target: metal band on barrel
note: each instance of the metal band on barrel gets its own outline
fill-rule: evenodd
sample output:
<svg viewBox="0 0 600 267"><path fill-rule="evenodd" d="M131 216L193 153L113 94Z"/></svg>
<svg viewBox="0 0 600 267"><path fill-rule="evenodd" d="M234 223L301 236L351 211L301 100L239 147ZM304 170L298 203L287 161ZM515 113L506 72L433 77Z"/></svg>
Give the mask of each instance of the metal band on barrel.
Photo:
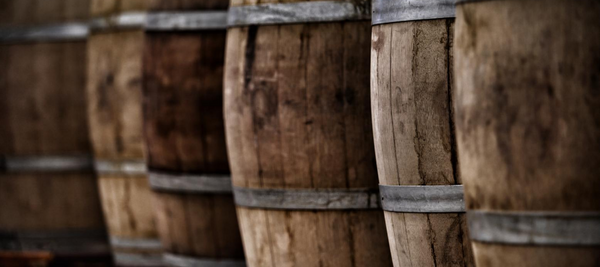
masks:
<svg viewBox="0 0 600 267"><path fill-rule="evenodd" d="M114 29L120 30L135 29L143 29L147 31L178 31L205 30L226 29L227 23L227 11L199 11L195 12L158 12L152 13L136 12L126 13L105 18L98 18L91 21L91 29L100 31Z"/></svg>
<svg viewBox="0 0 600 267"><path fill-rule="evenodd" d="M410 21L436 19L453 18L455 17L455 4L454 0L432 0L426 1L404 0L373 0L373 8L372 25L375 25L389 23Z"/></svg>
<svg viewBox="0 0 600 267"><path fill-rule="evenodd" d="M4 168L9 172L56 172L79 171L93 171L93 164L92 157L88 155L75 155L71 156L67 155L55 155L53 156L5 156L3 160Z"/></svg>
<svg viewBox="0 0 600 267"><path fill-rule="evenodd" d="M74 22L72 23L56 24L50 25L26 27L10 27L0 28L0 42L21 42L44 41L76 41L85 40L89 33L89 29L87 23L78 23Z"/></svg>
<svg viewBox="0 0 600 267"><path fill-rule="evenodd" d="M156 254L127 253L122 252L113 252L115 264L118 266L129 266L152 267L160 267L165 265L162 255L158 253Z"/></svg>
<svg viewBox="0 0 600 267"><path fill-rule="evenodd" d="M376 209L381 208L378 199L378 194L376 189L262 189L233 187L235 203L239 206L255 208L293 210L342 210L365 209Z"/></svg>
<svg viewBox="0 0 600 267"><path fill-rule="evenodd" d="M469 226L469 234L471 239L480 242L521 245L572 245L595 246L600 245L600 212L499 212L474 210L466 212Z"/></svg>
<svg viewBox="0 0 600 267"><path fill-rule="evenodd" d="M228 23L229 27L257 25L284 24L318 22L351 21L362 20L369 20L371 17L370 1L363 0L358 3L346 1L317 1L290 3L274 3L243 6L233 6L229 8Z"/></svg>
<svg viewBox="0 0 600 267"><path fill-rule="evenodd" d="M111 247L118 249L135 249L154 250L158 250L162 249L162 245L160 240L156 239L130 238L114 237L110 237L110 241Z"/></svg>
<svg viewBox="0 0 600 267"><path fill-rule="evenodd" d="M499 0L456 0L455 4L457 5L465 3L483 2L497 1Z"/></svg>
<svg viewBox="0 0 600 267"><path fill-rule="evenodd" d="M145 160L140 159L138 160L115 161L107 160L96 160L94 164L97 173L102 174L114 174L137 175L143 175L147 174L147 169Z"/></svg>
<svg viewBox="0 0 600 267"><path fill-rule="evenodd" d="M104 230L75 230L53 231L0 231L0 250L7 250L23 251L34 250L45 250L57 253L83 254L92 253L107 253L110 251L107 240L106 234Z"/></svg>
<svg viewBox="0 0 600 267"><path fill-rule="evenodd" d="M241 260L233 260L223 259L219 260L188 257L184 256L167 253L166 252L163 256L164 263L168 266L177 267L245 267L246 265L245 261Z"/></svg>
<svg viewBox="0 0 600 267"><path fill-rule="evenodd" d="M229 175L183 175L185 174L177 175L164 173L150 172L149 175L150 187L156 190L183 192L215 193L231 193L232 191L231 179Z"/></svg>
<svg viewBox="0 0 600 267"><path fill-rule="evenodd" d="M450 213L465 212L465 207L463 197L463 185L423 186L403 186L379 185L382 205L382 209L386 211L396 212L417 213Z"/></svg>

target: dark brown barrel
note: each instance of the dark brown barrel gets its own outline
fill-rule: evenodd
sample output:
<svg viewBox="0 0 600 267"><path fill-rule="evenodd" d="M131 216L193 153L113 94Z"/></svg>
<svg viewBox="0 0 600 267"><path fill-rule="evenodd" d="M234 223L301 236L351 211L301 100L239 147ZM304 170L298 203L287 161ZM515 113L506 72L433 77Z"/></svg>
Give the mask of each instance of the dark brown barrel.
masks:
<svg viewBox="0 0 600 267"><path fill-rule="evenodd" d="M0 153L2 160L0 177L0 265L19 264L27 266L31 264L50 264L58 266L108 265L110 261L108 245L91 158L91 149L87 127L85 92L85 54L87 27L84 23L88 16L89 1L26 1L17 0L1 2L0 49Z"/></svg>
<svg viewBox="0 0 600 267"><path fill-rule="evenodd" d="M143 69L143 52L145 41L144 31L139 22L139 16L144 14L145 8L144 1L117 1L93 0L91 8L92 17L91 30L88 47L88 113L98 181L104 213L108 226L115 263L119 266L162 266L162 246L159 240L156 225L153 196L148 185L145 158L145 149L143 139L142 83ZM120 17L126 17L129 27L124 27Z"/></svg>
<svg viewBox="0 0 600 267"><path fill-rule="evenodd" d="M448 0L429 1L418 6L406 0L373 0L371 70L371 92L374 136L380 183L382 205L384 210L392 257L395 266L473 266L472 253L468 236L460 174L458 168L452 107L452 68L454 20L454 1Z"/></svg>
<svg viewBox="0 0 600 267"><path fill-rule="evenodd" d="M225 140L225 129L223 115L223 69L225 52L227 1L219 0L208 1L198 0L175 5L171 0L150 8L150 19L146 29L144 48L144 117L146 144L148 149L148 164L150 184L157 198L156 211L160 236L165 250L164 261L168 266L245 266L243 248L234 206ZM180 27L169 27L168 21L179 21ZM172 9L168 17L161 10Z"/></svg>
<svg viewBox="0 0 600 267"><path fill-rule="evenodd" d="M247 260L249 266L391 266L391 261L383 216L377 198L377 175L372 137L369 96L370 6L367 1L318 1L314 2L282 1L256 2L233 1L230 9L225 72L225 116L228 150L232 172L234 191Z"/></svg>
<svg viewBox="0 0 600 267"><path fill-rule="evenodd" d="M455 112L460 168L464 182L470 232L477 266L598 266L600 262L600 133L600 26L600 2L591 0L551 0L547 1L463 1L457 7L455 58L456 82Z"/></svg>

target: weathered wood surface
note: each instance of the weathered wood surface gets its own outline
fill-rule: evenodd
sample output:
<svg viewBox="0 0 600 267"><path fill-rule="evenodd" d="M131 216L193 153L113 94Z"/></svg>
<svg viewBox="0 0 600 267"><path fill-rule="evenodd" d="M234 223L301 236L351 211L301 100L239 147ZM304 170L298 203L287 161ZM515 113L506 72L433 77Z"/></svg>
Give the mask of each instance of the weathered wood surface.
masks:
<svg viewBox="0 0 600 267"><path fill-rule="evenodd" d="M456 155L452 114L452 38L455 19L438 19L377 25L372 28L371 77L373 124L380 184L389 185L452 185L461 183ZM464 214L451 213L433 214L385 212L387 229L394 266L473 266L472 254L467 232L466 219Z"/></svg>
<svg viewBox="0 0 600 267"><path fill-rule="evenodd" d="M100 16L111 15L126 12L146 11L147 10L153 11L176 10L205 10L226 9L228 5L228 1L218 0L92 0L91 7L93 17L94 16Z"/></svg>
<svg viewBox="0 0 600 267"><path fill-rule="evenodd" d="M123 161L143 161L145 157L143 138L142 91L142 72L144 37L143 31L123 31L125 32L95 33L89 38L88 51L88 111L92 141L96 159L116 162ZM111 237L135 241L139 240L158 239L154 209L154 198L150 190L146 175L122 173L99 173L98 178L104 213ZM124 252L146 254L161 253L156 247L132 249L113 246L115 253Z"/></svg>
<svg viewBox="0 0 600 267"><path fill-rule="evenodd" d="M75 156L85 156L91 153L85 113L86 105L84 89L85 83L85 42L63 42L39 43L0 44L0 157ZM95 180L92 171L30 172L26 171L8 172L0 171L0 230L21 234L34 232L43 234L56 233L77 235L78 231L102 233L105 229ZM87 18L89 1L18 1L0 2L0 27L21 27L75 21ZM71 253L67 259L58 254L51 263L65 266L86 262L98 266L105 266L108 262L108 254L100 251L91 252L87 245L73 240L72 245L81 245L81 251ZM96 248L109 245L107 240L96 236L79 236L81 242L91 241ZM63 240L40 240L46 246L50 246L51 254L59 246L64 244ZM27 259L28 251L15 252L22 259ZM1 262L12 256L3 252ZM11 238L5 237L2 241L4 246ZM28 263L36 261L31 257Z"/></svg>
<svg viewBox="0 0 600 267"><path fill-rule="evenodd" d="M225 113L228 150L234 186L254 188L372 188L378 186L372 138L369 97L369 59L370 23L366 21L264 26L235 27L228 30L225 82ZM391 266L388 243L385 234L384 218L380 211L294 211L253 209L237 207L248 266ZM232 5L257 4L254 2L232 1Z"/></svg>
<svg viewBox="0 0 600 267"><path fill-rule="evenodd" d="M100 194L103 204L103 210L111 236L141 238L147 239L156 238L156 224L154 218L154 199L149 188L146 176L108 175L99 175L98 185L99 183Z"/></svg>
<svg viewBox="0 0 600 267"><path fill-rule="evenodd" d="M229 174L229 169L226 150L222 103L223 99L222 83L226 36L224 30L192 33L158 33L148 34L146 38L144 72L145 133L146 137L150 170L170 173L203 174ZM159 230L166 252L198 258L229 259L243 260L244 255L232 196L228 194L196 194L157 192L157 211Z"/></svg>
<svg viewBox="0 0 600 267"><path fill-rule="evenodd" d="M4 0L0 2L0 26L23 26L40 25L65 22L74 21L82 21L88 19L90 4L90 0Z"/></svg>
<svg viewBox="0 0 600 267"><path fill-rule="evenodd" d="M229 259L237 259L242 260L244 256L232 195L188 194L178 194L157 192L157 216L161 240L166 251L174 254L185 255L198 258Z"/></svg>
<svg viewBox="0 0 600 267"><path fill-rule="evenodd" d="M155 170L164 170L174 172L224 174L229 173L225 140L225 133L222 104L223 100L222 84L225 41L225 31L211 31L199 33L158 33L148 34L145 49L144 81L145 123L149 166Z"/></svg>
<svg viewBox="0 0 600 267"><path fill-rule="evenodd" d="M457 83L455 102L457 141L468 209L479 210L512 211L600 211L600 181L598 174L600 138L600 100L598 96L600 65L600 25L596 22L600 12L600 3L596 1L492 1L462 4L457 9L455 66ZM518 246L473 242L475 259L478 266L597 266L600 261L599 247Z"/></svg>
<svg viewBox="0 0 600 267"><path fill-rule="evenodd" d="M0 89L2 111L0 117L0 155L15 156L58 155L89 154L91 149L89 141L85 113L85 98L83 92L85 69L80 59L85 57L85 43L69 43L0 45L1 62ZM93 175L89 173L39 173L33 174L1 173L0 178L0 198L2 202L0 221L0 228L6 230L33 229L104 228Z"/></svg>
<svg viewBox="0 0 600 267"><path fill-rule="evenodd" d="M92 141L96 158L113 160L140 159L144 158L142 107L142 59L144 40L144 33L140 31L126 31L111 33L98 33L90 36L88 47L88 109Z"/></svg>

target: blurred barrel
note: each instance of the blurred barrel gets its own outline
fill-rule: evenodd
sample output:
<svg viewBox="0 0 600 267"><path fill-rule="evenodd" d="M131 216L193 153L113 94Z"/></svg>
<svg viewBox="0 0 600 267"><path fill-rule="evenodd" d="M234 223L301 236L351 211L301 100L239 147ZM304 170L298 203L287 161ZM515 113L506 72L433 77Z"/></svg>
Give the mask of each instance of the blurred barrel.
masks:
<svg viewBox="0 0 600 267"><path fill-rule="evenodd" d="M456 152L452 106L452 42L454 27L454 0L435 0L416 6L406 0L373 0L371 70L371 92L374 136L379 175L382 205L384 210L392 257L395 266L473 266L472 256L464 211L463 193Z"/></svg>
<svg viewBox="0 0 600 267"><path fill-rule="evenodd" d="M550 0L546 1L462 1L457 8L456 37L456 99L455 103L457 139L461 172L464 180L469 226L477 266L597 266L600 262L600 144L600 26L600 2L592 0Z"/></svg>
<svg viewBox="0 0 600 267"><path fill-rule="evenodd" d="M370 5L367 1L321 1L309 2L287 1L267 3L232 1L229 13L225 71L225 118L228 150L238 214L247 260L249 266L390 266L391 262L384 221L377 198L377 175L372 137L369 96Z"/></svg>
<svg viewBox="0 0 600 267"><path fill-rule="evenodd" d="M153 11L148 15L144 48L144 106L145 134L148 151L148 163L150 184L156 193L157 201L156 209L160 236L165 249L164 262L170 266L245 266L243 249L232 196L230 172L227 158L223 112L223 70L225 51L227 1L197 1L187 1L188 6L171 6L181 10L168 13ZM178 21L179 27L170 26L169 21Z"/></svg>
<svg viewBox="0 0 600 267"><path fill-rule="evenodd" d="M15 0L1 2L0 57L0 152L1 158L0 191L0 262L4 266L10 262L22 264L37 264L61 262L60 266L106 264L110 261L106 236L90 154L91 150L85 113L85 41L88 31L86 24L82 23L88 16L89 1L44 0L30 1Z"/></svg>
<svg viewBox="0 0 600 267"><path fill-rule="evenodd" d="M144 35L143 28L138 25L135 20L146 8L143 1L118 1L92 0L91 12L94 19L91 24L91 34L88 44L88 112L99 187L105 218L107 222L115 261L118 266L162 266L162 247L158 237L154 213L153 198L147 179L143 133L142 90ZM130 24L126 26L117 19L128 14L134 14L127 17Z"/></svg>

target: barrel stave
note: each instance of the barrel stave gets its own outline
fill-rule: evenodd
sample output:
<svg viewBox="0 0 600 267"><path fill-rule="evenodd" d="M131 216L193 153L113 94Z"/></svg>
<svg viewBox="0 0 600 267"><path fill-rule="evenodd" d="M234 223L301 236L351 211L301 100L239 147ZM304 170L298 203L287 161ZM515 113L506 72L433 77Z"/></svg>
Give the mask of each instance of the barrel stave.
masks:
<svg viewBox="0 0 600 267"><path fill-rule="evenodd" d="M373 26L371 60L371 92L375 146L381 185L419 185L428 186L461 184L454 140L454 126L452 108L452 67L454 18L396 22ZM385 211L386 222L394 266L416 264L427 266L474 266L469 240L465 215L458 213L406 213Z"/></svg>

